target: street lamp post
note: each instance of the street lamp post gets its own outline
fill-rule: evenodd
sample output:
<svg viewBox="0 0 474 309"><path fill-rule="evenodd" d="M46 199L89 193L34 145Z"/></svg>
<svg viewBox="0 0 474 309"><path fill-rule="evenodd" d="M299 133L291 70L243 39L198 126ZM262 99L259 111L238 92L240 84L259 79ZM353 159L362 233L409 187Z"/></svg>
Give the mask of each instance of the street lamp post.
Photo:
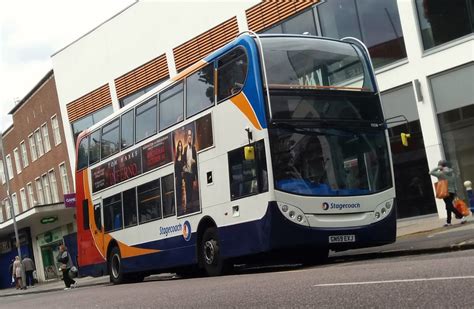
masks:
<svg viewBox="0 0 474 309"><path fill-rule="evenodd" d="M17 253L20 258L21 272L22 284L22 288L26 287L25 277L25 273L22 261L21 249L20 244L18 230L17 226L15 210L13 205L13 201L10 192L9 174L8 169L6 165L6 161L3 144L3 132L0 132L0 150L2 154L2 161L4 173L6 181L7 193L8 203L10 207L10 211L13 222L14 228L15 237L16 241Z"/></svg>

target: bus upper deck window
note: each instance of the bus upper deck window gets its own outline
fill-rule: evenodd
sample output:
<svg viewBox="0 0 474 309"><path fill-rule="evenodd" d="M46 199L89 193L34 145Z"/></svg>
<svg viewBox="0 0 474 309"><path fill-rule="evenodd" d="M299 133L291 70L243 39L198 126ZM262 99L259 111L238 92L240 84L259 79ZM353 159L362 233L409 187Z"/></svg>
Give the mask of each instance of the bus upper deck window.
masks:
<svg viewBox="0 0 474 309"><path fill-rule="evenodd" d="M220 101L237 94L243 87L246 78L248 65L248 60L245 52L241 47L233 50L218 60L218 79L217 100Z"/></svg>
<svg viewBox="0 0 474 309"><path fill-rule="evenodd" d="M79 144L78 150L77 169L78 170L80 170L88 166L88 139L87 137L83 137Z"/></svg>

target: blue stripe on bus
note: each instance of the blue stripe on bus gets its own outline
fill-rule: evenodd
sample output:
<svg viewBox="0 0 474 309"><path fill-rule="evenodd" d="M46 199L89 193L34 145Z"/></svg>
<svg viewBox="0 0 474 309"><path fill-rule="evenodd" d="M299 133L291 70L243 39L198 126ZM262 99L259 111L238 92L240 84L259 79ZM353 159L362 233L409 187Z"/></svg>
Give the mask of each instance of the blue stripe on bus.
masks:
<svg viewBox="0 0 474 309"><path fill-rule="evenodd" d="M271 202L264 217L259 220L218 228L219 236L221 243L221 255L226 258L253 255L274 250L287 250L290 254L294 248L307 248L311 246L327 246L329 235L355 235L356 243L333 245L331 249L342 250L381 245L394 242L396 233L396 207L388 217L381 221L368 226L344 228L310 228L291 222L283 216L275 203ZM137 271L150 272L197 263L196 248L197 233L195 232L187 243L181 235L163 240L155 241L144 244L137 247L151 249L160 249L160 252L123 259L123 272L130 272ZM95 273L102 270L104 265L94 268ZM84 270L81 266L81 274L88 274Z"/></svg>

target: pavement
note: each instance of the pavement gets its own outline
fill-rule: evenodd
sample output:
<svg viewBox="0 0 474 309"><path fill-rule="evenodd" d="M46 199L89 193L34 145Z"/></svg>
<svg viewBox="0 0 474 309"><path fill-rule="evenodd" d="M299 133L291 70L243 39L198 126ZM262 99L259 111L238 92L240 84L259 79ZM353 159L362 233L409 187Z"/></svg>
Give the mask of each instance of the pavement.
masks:
<svg viewBox="0 0 474 309"><path fill-rule="evenodd" d="M330 257L331 262L340 259L360 259L422 254L445 252L456 250L463 250L474 249L474 216L469 216L467 223L461 225L459 220L453 219L453 225L448 227L442 227L446 219L440 219L437 214L429 215L397 220L397 241L393 244L383 246L338 252L331 252ZM0 297L60 291L64 291L64 284L62 280L60 281L51 281L39 283L25 290L17 290L14 288L0 290ZM110 284L108 275L100 277L92 277L74 278L77 282L78 288ZM146 278L145 280L156 280L173 278L173 274L161 274Z"/></svg>

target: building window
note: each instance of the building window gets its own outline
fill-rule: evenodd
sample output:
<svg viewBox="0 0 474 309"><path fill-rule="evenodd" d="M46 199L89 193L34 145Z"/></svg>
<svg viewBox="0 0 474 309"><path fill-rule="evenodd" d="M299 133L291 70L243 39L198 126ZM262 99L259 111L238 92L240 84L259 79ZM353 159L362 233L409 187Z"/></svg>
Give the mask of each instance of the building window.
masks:
<svg viewBox="0 0 474 309"><path fill-rule="evenodd" d="M15 194L14 192L11 196L12 201L13 205L14 213L15 211L15 216L16 216L20 213L18 201L16 192Z"/></svg>
<svg viewBox="0 0 474 309"><path fill-rule="evenodd" d="M6 181L5 172L3 162L4 161L0 160L0 179L3 185L4 183L5 185Z"/></svg>
<svg viewBox="0 0 474 309"><path fill-rule="evenodd" d="M73 133L74 143L77 141L77 138L82 131L90 127L94 124L98 122L106 117L112 113L113 111L112 105L110 105L106 107L86 116L78 120L77 120L71 124Z"/></svg>
<svg viewBox="0 0 474 309"><path fill-rule="evenodd" d="M28 183L27 186L28 199L29 201L30 207L34 207L35 206L35 202L34 197L33 188L31 183Z"/></svg>
<svg viewBox="0 0 474 309"><path fill-rule="evenodd" d="M400 59L406 58L406 52L404 42L396 0L331 0L323 3L317 6L319 19L320 19L322 35L325 36L340 39L346 37L355 37L363 41L368 48L374 67L380 67Z"/></svg>
<svg viewBox="0 0 474 309"><path fill-rule="evenodd" d="M474 32L474 5L472 0L452 0L448 3L438 0L416 0L416 4L418 13L419 23L424 48L428 49L453 40Z"/></svg>
<svg viewBox="0 0 474 309"><path fill-rule="evenodd" d="M13 171L12 162L10 154L9 154L6 156L7 168L8 177L10 180L14 178Z"/></svg>
<svg viewBox="0 0 474 309"><path fill-rule="evenodd" d="M157 100L156 96L147 102L136 108L135 120L135 124L136 142L138 142L152 135L156 134L157 122Z"/></svg>
<svg viewBox="0 0 474 309"><path fill-rule="evenodd" d="M304 12L292 17L288 19L283 22L276 25L271 28L264 31L261 33L270 34L278 34L282 33L287 34L300 34L318 35L314 13L313 9L309 9Z"/></svg>
<svg viewBox="0 0 474 309"><path fill-rule="evenodd" d="M103 210L104 226L105 232L108 232L120 229L122 229L123 225L122 218L122 206L121 195L120 193L110 197L104 199L103 206Z"/></svg>
<svg viewBox="0 0 474 309"><path fill-rule="evenodd" d="M36 144L36 148L38 152L38 157L40 157L44 155L44 148L42 139L40 130L38 128L34 133Z"/></svg>
<svg viewBox="0 0 474 309"><path fill-rule="evenodd" d="M41 179L40 178L36 178L35 181L36 188L38 200L38 202L40 205L44 204L44 200L43 187L41 183Z"/></svg>
<svg viewBox="0 0 474 309"><path fill-rule="evenodd" d="M12 219L11 218L11 213L10 204L8 198L4 199L4 200L6 216L6 220Z"/></svg>
<svg viewBox="0 0 474 309"><path fill-rule="evenodd" d="M62 188L63 194L66 194L70 192L69 182L68 179L68 175L66 167L64 163L63 163L59 165L61 181Z"/></svg>
<svg viewBox="0 0 474 309"><path fill-rule="evenodd" d="M120 119L115 119L110 123L106 125L102 128L101 143L101 158L103 159L118 152L119 151L120 129Z"/></svg>
<svg viewBox="0 0 474 309"><path fill-rule="evenodd" d="M61 137L58 120L56 115L55 114L52 118L51 116L51 124L53 132L53 137L55 146L56 146L61 143Z"/></svg>
<svg viewBox="0 0 474 309"><path fill-rule="evenodd" d="M3 213L4 211L2 203L0 203L0 223L3 223L5 221Z"/></svg>
<svg viewBox="0 0 474 309"><path fill-rule="evenodd" d="M25 190L26 189L22 188L20 190L20 195L22 207L22 210L25 211L29 208L28 205L27 199L26 195Z"/></svg>
<svg viewBox="0 0 474 309"><path fill-rule="evenodd" d="M43 187L43 191L46 205L47 204L51 204L52 202L51 192L50 185L47 175L48 174L43 174L41 177Z"/></svg>
<svg viewBox="0 0 474 309"><path fill-rule="evenodd" d="M33 162L37 160L37 156L36 145L35 143L33 134L30 134L28 138L30 146L31 157L32 161Z"/></svg>
<svg viewBox="0 0 474 309"><path fill-rule="evenodd" d="M17 174L20 174L22 170L20 159L18 148L15 148L14 151L14 155L15 163Z"/></svg>
<svg viewBox="0 0 474 309"><path fill-rule="evenodd" d="M184 108L184 96L183 83L181 82L167 89L160 93L160 103L159 116L160 131L165 129L176 123L177 123L183 120Z"/></svg>
<svg viewBox="0 0 474 309"><path fill-rule="evenodd" d="M45 152L49 152L51 150L51 146L49 138L49 134L48 130L47 123L44 123L41 127L41 131L43 139L44 144Z"/></svg>
<svg viewBox="0 0 474 309"><path fill-rule="evenodd" d="M20 144L21 156L22 154L23 167L26 168L29 164L27 153L27 149L24 141L23 140Z"/></svg>
<svg viewBox="0 0 474 309"><path fill-rule="evenodd" d="M190 117L206 109L214 104L214 67L212 63L202 69L196 72L189 76L186 80L186 117Z"/></svg>
<svg viewBox="0 0 474 309"><path fill-rule="evenodd" d="M138 206L139 218L139 222L143 223L157 219L161 217L161 206L160 183L160 179L156 180L137 187Z"/></svg>
<svg viewBox="0 0 474 309"><path fill-rule="evenodd" d="M52 170L48 172L49 179L51 190L52 198L52 202L54 203L58 203L59 201L59 195L58 191L57 182L54 170Z"/></svg>

